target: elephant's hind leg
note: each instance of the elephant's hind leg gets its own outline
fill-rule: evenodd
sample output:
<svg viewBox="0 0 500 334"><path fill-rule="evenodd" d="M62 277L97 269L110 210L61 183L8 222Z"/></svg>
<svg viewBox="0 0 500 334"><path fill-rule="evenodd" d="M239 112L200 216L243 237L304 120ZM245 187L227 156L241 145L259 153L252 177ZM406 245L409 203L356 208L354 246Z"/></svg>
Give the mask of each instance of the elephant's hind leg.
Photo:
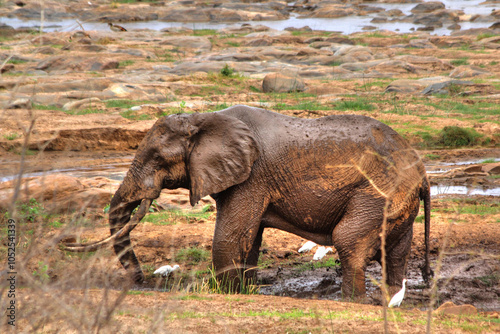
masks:
<svg viewBox="0 0 500 334"><path fill-rule="evenodd" d="M364 297L366 292L365 281L365 271L368 264L375 254L380 245L380 239L379 235L383 217L384 199L377 198L369 194L359 194L352 198L344 216L334 229L332 236L333 243L338 252L342 268L342 293L344 298L351 299Z"/></svg>

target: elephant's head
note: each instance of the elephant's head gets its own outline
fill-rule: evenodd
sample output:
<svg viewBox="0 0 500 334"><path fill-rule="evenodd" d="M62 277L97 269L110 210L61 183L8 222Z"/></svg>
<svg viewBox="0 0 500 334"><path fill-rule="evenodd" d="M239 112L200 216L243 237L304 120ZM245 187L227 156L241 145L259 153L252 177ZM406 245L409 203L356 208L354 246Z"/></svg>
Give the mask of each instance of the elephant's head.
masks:
<svg viewBox="0 0 500 334"><path fill-rule="evenodd" d="M190 190L190 202L193 206L204 196L218 193L247 179L251 172L253 163L258 157L258 146L248 126L236 118L218 113L208 113L204 114L186 114L172 115L159 119L142 140L128 173L113 197L110 206L109 220L111 228L111 237L89 245L73 244L66 245L67 250L80 251L87 251L99 248L111 242L122 263L131 273L136 281L144 279L139 264L130 245L129 233L139 222L146 213L152 200L158 197L162 189L186 188ZM141 206L131 220L132 211L142 202Z"/></svg>

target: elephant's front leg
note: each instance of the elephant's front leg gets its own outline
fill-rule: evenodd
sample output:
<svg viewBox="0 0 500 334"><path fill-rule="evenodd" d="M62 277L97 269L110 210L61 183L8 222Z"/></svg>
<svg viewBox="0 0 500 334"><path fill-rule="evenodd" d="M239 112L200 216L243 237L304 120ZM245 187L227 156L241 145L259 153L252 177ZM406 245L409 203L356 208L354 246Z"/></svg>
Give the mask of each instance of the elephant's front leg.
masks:
<svg viewBox="0 0 500 334"><path fill-rule="evenodd" d="M262 240L263 227L261 225L262 216L265 210L266 204L261 201L253 201L254 197L240 196L234 190L232 195L218 196L217 201L217 218L214 236L212 254L214 268L219 282L225 290L236 292L240 292L249 283L255 280L260 247Z"/></svg>

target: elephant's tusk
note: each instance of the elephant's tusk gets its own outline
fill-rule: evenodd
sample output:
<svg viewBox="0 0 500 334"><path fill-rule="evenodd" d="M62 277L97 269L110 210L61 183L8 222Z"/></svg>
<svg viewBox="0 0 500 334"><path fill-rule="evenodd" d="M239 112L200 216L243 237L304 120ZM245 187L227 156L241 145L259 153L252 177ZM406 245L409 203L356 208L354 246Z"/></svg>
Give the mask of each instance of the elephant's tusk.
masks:
<svg viewBox="0 0 500 334"><path fill-rule="evenodd" d="M91 252L105 247L118 238L124 237L129 235L132 230L139 224L141 220L146 214L152 202L152 199L144 199L141 204L138 210L126 225L121 228L118 232L102 240L95 242L86 244L76 243L64 243L61 247L65 250L75 252Z"/></svg>

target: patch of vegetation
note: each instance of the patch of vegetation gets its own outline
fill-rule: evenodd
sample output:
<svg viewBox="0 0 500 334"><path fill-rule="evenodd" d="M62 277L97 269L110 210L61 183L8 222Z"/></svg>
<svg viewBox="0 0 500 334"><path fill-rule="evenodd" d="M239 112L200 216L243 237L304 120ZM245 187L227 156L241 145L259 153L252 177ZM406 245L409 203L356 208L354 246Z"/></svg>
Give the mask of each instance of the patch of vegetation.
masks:
<svg viewBox="0 0 500 334"><path fill-rule="evenodd" d="M125 61L120 61L119 63L119 67L121 68L132 65L136 62L133 60L123 60Z"/></svg>
<svg viewBox="0 0 500 334"><path fill-rule="evenodd" d="M335 109L344 111L347 110L362 111L360 110L370 111L374 110L375 106L364 99L360 98L361 99L343 101L335 105Z"/></svg>
<svg viewBox="0 0 500 334"><path fill-rule="evenodd" d="M323 105L316 101L306 101L302 102L297 103L299 104L289 105L285 103L277 103L274 107L274 109L279 110L303 110L308 111L325 110L329 110L332 108L331 107Z"/></svg>
<svg viewBox="0 0 500 334"><path fill-rule="evenodd" d="M479 277L477 278L486 285L490 287L497 286L500 284L500 274L498 271L494 273L493 274Z"/></svg>
<svg viewBox="0 0 500 334"><path fill-rule="evenodd" d="M48 274L48 265L43 262L44 261L39 261L38 264L38 269L33 271L33 276L38 279L41 283L45 283L48 282L49 278L50 278Z"/></svg>
<svg viewBox="0 0 500 334"><path fill-rule="evenodd" d="M14 140L21 137L21 135L17 133L13 132L12 133L6 134L3 135L4 139L8 140L11 141L9 140Z"/></svg>
<svg viewBox="0 0 500 334"><path fill-rule="evenodd" d="M130 110L130 109L122 112L119 114L123 117L132 120L146 120L153 119L153 117L152 115L144 114L140 114L136 111Z"/></svg>
<svg viewBox="0 0 500 334"><path fill-rule="evenodd" d="M190 247L192 248L183 249L179 250L175 255L175 261L182 263L186 263L194 265L203 262L210 260L210 252L204 249L196 247Z"/></svg>
<svg viewBox="0 0 500 334"><path fill-rule="evenodd" d="M110 100L106 101L106 107L109 108L117 108L128 109L134 106L151 103L150 101L132 100L124 99L122 100Z"/></svg>
<svg viewBox="0 0 500 334"><path fill-rule="evenodd" d="M497 162L497 160L493 158L489 158L491 159L486 159L481 162L483 164L493 163Z"/></svg>
<svg viewBox="0 0 500 334"><path fill-rule="evenodd" d="M227 44L226 45L234 47L240 47L241 45L241 43L229 41L225 43Z"/></svg>
<svg viewBox="0 0 500 334"><path fill-rule="evenodd" d="M431 160L437 160L441 158L441 156L437 154L426 154L425 157Z"/></svg>
<svg viewBox="0 0 500 334"><path fill-rule="evenodd" d="M228 77L232 77L235 72L236 71L227 64L225 64L225 65L220 71L221 75Z"/></svg>
<svg viewBox="0 0 500 334"><path fill-rule="evenodd" d="M497 36L496 34L492 33L482 33L477 35L477 39L478 41L483 39L492 37Z"/></svg>
<svg viewBox="0 0 500 334"><path fill-rule="evenodd" d="M443 128L438 137L438 142L443 145L449 147L453 147L472 146L476 144L481 136L478 132L471 128L464 128L456 126L448 126Z"/></svg>
<svg viewBox="0 0 500 334"><path fill-rule="evenodd" d="M175 300L211 300L211 298L194 294L187 294L185 295L179 296L175 295L170 298L170 299Z"/></svg>
<svg viewBox="0 0 500 334"><path fill-rule="evenodd" d="M16 59L10 59L10 60L6 62L9 64L23 64L28 62L26 60Z"/></svg>
<svg viewBox="0 0 500 334"><path fill-rule="evenodd" d="M127 290L127 295L143 295L150 296L155 294L152 292L141 291L135 290L129 290L128 292Z"/></svg>
<svg viewBox="0 0 500 334"><path fill-rule="evenodd" d="M217 30L213 29L195 29L197 30L193 30L193 36L212 36L217 34Z"/></svg>
<svg viewBox="0 0 500 334"><path fill-rule="evenodd" d="M38 110L50 110L65 111L61 108L56 106L45 105L33 103L35 104L32 105L33 109Z"/></svg>
<svg viewBox="0 0 500 334"><path fill-rule="evenodd" d="M454 66L469 65L467 56L462 58L456 59L450 61L450 63Z"/></svg>
<svg viewBox="0 0 500 334"><path fill-rule="evenodd" d="M187 214L181 210L169 210L156 213L151 213L144 217L142 221L151 223L155 225L173 225L177 224L179 220L183 218L190 222L193 217L195 221L200 217L192 214Z"/></svg>

